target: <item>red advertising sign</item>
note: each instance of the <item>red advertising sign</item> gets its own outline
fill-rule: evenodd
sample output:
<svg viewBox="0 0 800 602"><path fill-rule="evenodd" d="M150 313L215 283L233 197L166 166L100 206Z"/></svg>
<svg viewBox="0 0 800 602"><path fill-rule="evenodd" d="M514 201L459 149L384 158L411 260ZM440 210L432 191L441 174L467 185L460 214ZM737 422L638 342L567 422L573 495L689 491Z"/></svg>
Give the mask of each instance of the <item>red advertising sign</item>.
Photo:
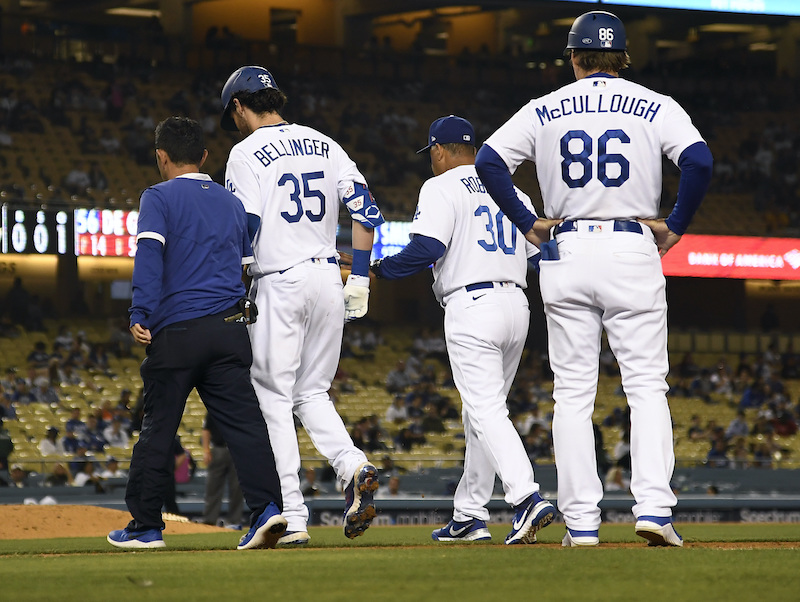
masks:
<svg viewBox="0 0 800 602"><path fill-rule="evenodd" d="M800 280L800 239L697 235L684 235L679 243L671 249L661 260L665 276L688 276L693 277L780 280Z"/></svg>

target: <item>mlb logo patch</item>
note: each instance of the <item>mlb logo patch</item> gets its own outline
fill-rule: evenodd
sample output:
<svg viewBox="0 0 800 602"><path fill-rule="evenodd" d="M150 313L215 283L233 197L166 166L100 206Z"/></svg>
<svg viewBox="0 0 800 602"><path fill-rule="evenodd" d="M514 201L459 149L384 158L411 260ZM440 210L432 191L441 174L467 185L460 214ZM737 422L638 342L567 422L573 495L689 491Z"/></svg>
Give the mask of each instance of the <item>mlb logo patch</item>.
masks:
<svg viewBox="0 0 800 602"><path fill-rule="evenodd" d="M593 81L593 87L600 88L605 88L606 86L606 81L604 80L597 80Z"/></svg>
<svg viewBox="0 0 800 602"><path fill-rule="evenodd" d="M588 232L593 233L602 233L603 227L602 225L589 225L588 228Z"/></svg>

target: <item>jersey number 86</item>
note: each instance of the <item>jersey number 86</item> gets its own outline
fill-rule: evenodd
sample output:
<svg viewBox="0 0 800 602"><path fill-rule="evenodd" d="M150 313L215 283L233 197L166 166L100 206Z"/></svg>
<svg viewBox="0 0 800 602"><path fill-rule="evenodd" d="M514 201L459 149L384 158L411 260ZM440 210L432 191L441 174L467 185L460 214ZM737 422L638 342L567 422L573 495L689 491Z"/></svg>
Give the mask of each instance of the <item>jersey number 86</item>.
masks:
<svg viewBox="0 0 800 602"><path fill-rule="evenodd" d="M560 140L560 149L563 160L561 164L562 179L571 188L582 188L594 177L594 166L591 159L593 151L593 140L584 130L569 130ZM630 139L626 133L619 129L608 130L597 139L597 178L605 187L619 187L630 178L630 162L621 154L607 152L607 146L610 140L616 139L623 143L630 143ZM574 140L581 140L582 146L578 152L571 152L570 143ZM573 176L570 167L577 162L582 168L578 177ZM619 174L615 177L609 177L609 165L617 165Z"/></svg>

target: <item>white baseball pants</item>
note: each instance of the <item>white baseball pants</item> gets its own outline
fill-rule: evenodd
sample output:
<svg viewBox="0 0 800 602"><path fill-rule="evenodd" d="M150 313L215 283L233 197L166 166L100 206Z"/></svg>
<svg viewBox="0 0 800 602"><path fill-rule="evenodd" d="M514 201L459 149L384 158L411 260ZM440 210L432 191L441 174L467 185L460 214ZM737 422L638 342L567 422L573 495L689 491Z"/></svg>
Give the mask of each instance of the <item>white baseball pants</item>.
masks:
<svg viewBox="0 0 800 602"><path fill-rule="evenodd" d="M251 291L259 312L257 322L249 326L253 350L252 380L269 432L281 485L283 500L283 516L288 520L288 531L306 531L309 514L299 486L300 457L293 415L299 418L317 450L329 460L343 488L349 483L356 469L367 460L365 454L355 446L328 394L340 357L344 318L344 303L339 265L322 260L309 260L281 273L270 274L254 280Z"/></svg>
<svg viewBox="0 0 800 602"><path fill-rule="evenodd" d="M521 289L513 285L468 292L462 289L446 298L445 315L445 336L455 384L462 398L462 413L466 442L464 470L454 496L454 521L467 521L473 518L488 520L490 515L486 506L491 497L496 473L502 482L506 501L515 506L540 489L534 480L533 469L518 433L509 418L506 400L517 370L527 335L529 323L528 301Z"/></svg>
<svg viewBox="0 0 800 602"><path fill-rule="evenodd" d="M558 505L568 528L576 530L596 530L602 521L598 504L603 495L603 485L597 473L592 417L597 387L602 330L606 331L609 344L620 366L623 387L631 410L631 447L632 469L631 491L637 501L632 510L635 516L648 515L669 517L677 501L670 484L674 463L671 417L666 397L668 368L665 281L652 232L644 226L644 234L613 231L611 225L591 231L580 221L578 230L557 235L560 260L541 262L540 282L548 329L550 363L555 375L553 434L558 480Z"/></svg>

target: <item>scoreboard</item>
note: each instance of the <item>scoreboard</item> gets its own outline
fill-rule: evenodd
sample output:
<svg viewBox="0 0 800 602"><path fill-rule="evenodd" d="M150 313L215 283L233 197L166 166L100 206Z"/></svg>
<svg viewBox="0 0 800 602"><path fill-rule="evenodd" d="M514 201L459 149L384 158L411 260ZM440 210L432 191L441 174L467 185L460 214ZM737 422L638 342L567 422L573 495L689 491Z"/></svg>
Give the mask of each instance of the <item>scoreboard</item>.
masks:
<svg viewBox="0 0 800 602"><path fill-rule="evenodd" d="M100 209L75 209L74 214L74 251L76 256L127 257L134 257L136 250L136 239L138 219L138 211Z"/></svg>
<svg viewBox="0 0 800 602"><path fill-rule="evenodd" d="M52 255L62 255L71 254L73 245L72 210L62 210L25 207L15 207L11 205L2 205L2 254Z"/></svg>

